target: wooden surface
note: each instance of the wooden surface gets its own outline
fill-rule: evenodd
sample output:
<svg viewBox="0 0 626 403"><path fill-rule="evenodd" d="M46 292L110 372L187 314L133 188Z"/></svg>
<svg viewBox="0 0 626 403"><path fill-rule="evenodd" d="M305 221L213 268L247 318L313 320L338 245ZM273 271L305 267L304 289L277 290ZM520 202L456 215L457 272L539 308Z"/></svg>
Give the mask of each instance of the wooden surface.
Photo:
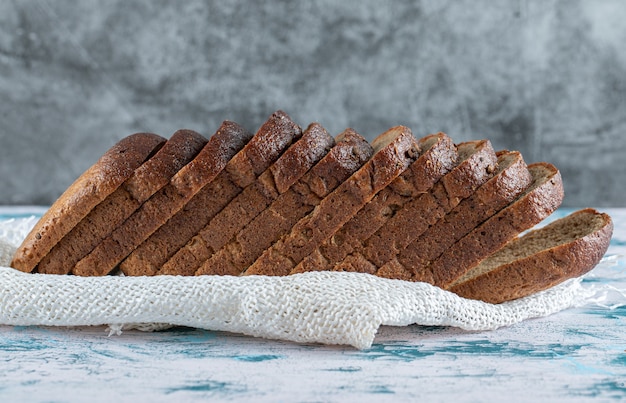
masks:
<svg viewBox="0 0 626 403"><path fill-rule="evenodd" d="M468 332L453 328L414 326L381 328L373 346L367 350L333 346L307 345L259 339L228 333L181 328L151 333L127 331L119 335L109 335L105 327L65 328L0 326L0 401L184 401L205 400L326 402L343 401L559 401L618 400L626 395L626 209L608 209L615 222L615 234L605 260L584 279L584 286L598 288L597 298L584 306L490 332ZM33 209L0 209L0 219L28 215ZM559 210L554 217L562 216L569 210Z"/></svg>

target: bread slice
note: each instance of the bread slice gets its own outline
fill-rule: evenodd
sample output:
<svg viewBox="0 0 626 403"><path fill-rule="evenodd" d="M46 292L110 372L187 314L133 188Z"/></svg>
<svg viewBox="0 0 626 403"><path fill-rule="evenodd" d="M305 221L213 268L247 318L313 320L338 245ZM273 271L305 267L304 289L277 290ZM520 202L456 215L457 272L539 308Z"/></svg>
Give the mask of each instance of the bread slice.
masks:
<svg viewBox="0 0 626 403"><path fill-rule="evenodd" d="M362 167L333 191L307 216L296 223L290 233L267 249L243 274L250 275L255 274L278 275L288 275L300 261L331 236L381 190L388 185L410 165L418 156L417 143L409 128L397 126L378 136L372 143L374 154Z"/></svg>
<svg viewBox="0 0 626 403"><path fill-rule="evenodd" d="M552 287L568 279L578 277L593 269L599 262L608 249L613 230L613 224L610 217L593 209L587 208L571 214L513 240L504 247L488 257L464 275L449 285L449 290L465 298L477 299L496 304L523 297Z"/></svg>
<svg viewBox="0 0 626 403"><path fill-rule="evenodd" d="M251 136L245 129L233 122L224 122L220 128L211 138L199 154L173 176L168 184L162 188L146 201L126 220L104 239L87 255L74 266L72 273L83 276L99 276L108 274L135 248L178 211L201 189L210 182L223 170L234 154L246 144Z"/></svg>
<svg viewBox="0 0 626 403"><path fill-rule="evenodd" d="M117 143L100 157L98 161L77 178L44 214L27 236L14 255L10 266L24 272L31 272L48 252L78 223L98 204L119 187L124 181L130 177L137 168L166 142L166 138L150 133L137 133L124 138Z"/></svg>
<svg viewBox="0 0 626 403"><path fill-rule="evenodd" d="M348 129L337 137L336 144L323 159L319 162L286 192L280 195L277 200L273 203L240 232L226 245L218 251L199 268L195 275L209 274L232 275L239 275L261 255L263 251L289 232L298 221L313 210L320 202L324 198L358 169L371 157L373 150L365 139L351 129Z"/></svg>
<svg viewBox="0 0 626 403"><path fill-rule="evenodd" d="M319 124L311 124L305 131L301 138L287 149L276 161L259 176L257 180L248 186L217 214L183 247L176 252L163 266L158 274L187 275L193 275L201 264L223 246L247 224L270 205L280 194L286 191L318 161L323 157L334 144L334 138Z"/></svg>
<svg viewBox="0 0 626 403"><path fill-rule="evenodd" d="M305 258L292 270L292 274L301 272L329 270L353 251L363 247L362 242L370 237L390 219L399 209L419 195L426 192L447 173L454 167L458 159L456 147L451 139L443 133L433 134L419 140L418 147L421 151L420 156L397 178L388 186L382 190L341 228L331 237Z"/></svg>
<svg viewBox="0 0 626 403"><path fill-rule="evenodd" d="M422 270L426 270L430 263L436 259L456 242L480 224L515 200L532 183L532 177L520 153L516 151L502 151L497 153L498 157L498 165L494 176L477 189L471 196L465 199L413 241L389 263L380 267L376 274L382 277L399 278L409 280ZM393 263L397 260L401 265Z"/></svg>
<svg viewBox="0 0 626 403"><path fill-rule="evenodd" d="M171 214L163 225L140 243L119 265L124 274L136 276L156 274L162 266L178 249L182 247L236 196L246 187L255 181L259 175L269 167L291 143L295 139L301 137L301 129L283 111L277 111L262 125L253 137L249 133L238 126L234 133L245 133L245 148L242 141L223 138L223 145L242 145L228 153L218 150L211 150L204 156L193 161L197 167L189 170L194 171L206 172L213 160L217 158L225 169L218 171L212 179L197 184L192 174L181 172L180 179L189 181L189 185L199 188L192 197L183 199L181 208ZM228 134L232 129L227 126L223 128ZM236 125L230 121L228 125Z"/></svg>
<svg viewBox="0 0 626 403"><path fill-rule="evenodd" d="M172 176L197 155L207 142L203 136L191 130L178 130L155 155L138 167L130 177L103 201L97 205L64 237L60 240L42 260L37 267L38 273L57 274L67 274L75 264L87 254L103 239L134 212L145 201L153 194L168 183Z"/></svg>
<svg viewBox="0 0 626 403"><path fill-rule="evenodd" d="M463 200L470 196L483 184L493 176L497 166L497 157L490 142L486 140L461 143L458 147L460 161L454 169L445 175L441 179L430 191L415 198L401 209L373 235L363 242L363 247L355 252L361 255L377 268L382 266L395 257L432 225L454 208Z"/></svg>
<svg viewBox="0 0 626 403"><path fill-rule="evenodd" d="M521 233L537 224L554 212L561 204L564 196L561 176L559 172L553 165L543 162L529 165L529 169L533 178L533 183L519 198L486 221L449 248L437 259L429 265L428 270L422 270L414 276L413 281L425 281L442 288L447 288L455 281L477 265L488 256L502 247Z"/></svg>

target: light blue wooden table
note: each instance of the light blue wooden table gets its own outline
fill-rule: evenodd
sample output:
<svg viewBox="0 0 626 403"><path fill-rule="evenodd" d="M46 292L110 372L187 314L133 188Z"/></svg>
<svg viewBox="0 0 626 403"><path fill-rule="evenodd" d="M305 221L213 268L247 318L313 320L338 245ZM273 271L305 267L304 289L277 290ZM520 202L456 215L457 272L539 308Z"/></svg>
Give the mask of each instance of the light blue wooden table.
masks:
<svg viewBox="0 0 626 403"><path fill-rule="evenodd" d="M606 209L615 221L615 234L605 261L586 277L585 284L604 291L606 298L544 318L531 320L491 332L468 332L453 328L412 326L398 328L382 326L372 348L362 351L349 347L306 345L259 339L228 333L181 328L152 333L127 331L118 336L109 336L104 327L86 328L65 328L0 326L0 402L71 402L94 401L118 402L203 401L255 401L322 402L349 401L443 401L449 402L516 401L617 401L626 397L626 209ZM0 219L41 213L42 209L24 208L0 209ZM554 217L564 215L568 210L559 210Z"/></svg>

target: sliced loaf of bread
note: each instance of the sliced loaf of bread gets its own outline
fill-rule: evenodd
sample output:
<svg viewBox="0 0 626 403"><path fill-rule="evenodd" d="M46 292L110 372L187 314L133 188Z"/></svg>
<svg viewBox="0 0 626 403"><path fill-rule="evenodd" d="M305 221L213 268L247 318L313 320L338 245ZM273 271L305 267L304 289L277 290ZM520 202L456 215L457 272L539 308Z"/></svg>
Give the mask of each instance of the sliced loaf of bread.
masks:
<svg viewBox="0 0 626 403"><path fill-rule="evenodd" d="M73 265L71 273L79 275L106 275L119 266L126 275L180 274L185 275L284 275L312 270L347 270L412 281L424 281L466 297L497 303L529 295L591 270L606 251L613 231L609 216L587 208L525 235L518 236L550 215L564 199L560 172L548 162L526 165L518 152L503 151L496 154L487 139L454 145L444 133L428 136L417 142L407 127L397 126L382 134L370 144L350 128L334 140L320 125L312 124L304 133L282 110L273 114L254 136L235 123L226 121L209 141L191 131L179 131L168 141L153 134L137 134L120 141L62 195L34 228L14 257L13 266L22 270L61 274Z"/></svg>
<svg viewBox="0 0 626 403"><path fill-rule="evenodd" d="M450 284L447 288L462 297L481 300L495 304L523 297L552 287L568 279L578 277L586 273L597 265L608 248L613 230L613 224L609 215L588 208L573 213L513 240L504 247L485 259L478 265Z"/></svg>
<svg viewBox="0 0 626 403"><path fill-rule="evenodd" d="M11 262L12 267L25 272L32 272L44 256L77 224L97 205L113 192L126 180L130 177L137 168L166 142L166 138L150 133L138 133L123 138L100 157L98 161L77 178L53 204L38 221L17 250Z"/></svg>
<svg viewBox="0 0 626 403"><path fill-rule="evenodd" d="M210 274L233 275L239 275L262 254L264 250L289 232L296 223L315 208L321 201L325 197L357 170L371 157L373 150L367 141L353 130L348 129L337 137L336 144L323 159L319 162L297 182L243 229L226 245L218 251L197 270L196 275Z"/></svg>

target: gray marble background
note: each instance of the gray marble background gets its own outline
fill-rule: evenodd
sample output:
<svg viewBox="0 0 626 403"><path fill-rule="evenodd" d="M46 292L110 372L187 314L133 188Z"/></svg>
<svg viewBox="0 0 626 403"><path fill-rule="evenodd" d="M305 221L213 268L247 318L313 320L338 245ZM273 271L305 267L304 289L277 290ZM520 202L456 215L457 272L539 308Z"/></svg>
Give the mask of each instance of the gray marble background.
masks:
<svg viewBox="0 0 626 403"><path fill-rule="evenodd" d="M231 1L0 1L0 204L49 204L115 141L136 131L150 131L169 137L177 128L190 128L209 136L224 118L234 120L254 131L275 109L285 109L301 126L317 120L334 134L350 126L370 139L392 125L407 124L417 136L443 130L458 141L488 137L496 148L519 149L528 162L549 161L559 167L564 177L567 206L626 206L626 1L614 0L582 1L484 0L458 1Z"/></svg>

